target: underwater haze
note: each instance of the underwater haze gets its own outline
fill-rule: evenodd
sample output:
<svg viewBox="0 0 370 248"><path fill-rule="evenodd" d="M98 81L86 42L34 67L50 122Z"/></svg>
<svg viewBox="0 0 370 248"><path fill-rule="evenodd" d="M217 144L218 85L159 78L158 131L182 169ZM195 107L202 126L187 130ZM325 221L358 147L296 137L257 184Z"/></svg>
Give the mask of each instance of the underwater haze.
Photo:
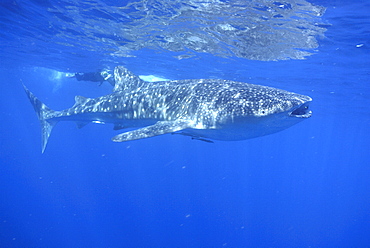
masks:
<svg viewBox="0 0 370 248"><path fill-rule="evenodd" d="M0 104L1 108L0 143L0 247L256 247L370 247L370 1L288 0L281 1L259 0L134 0L130 1L104 0L75 1L5 0L0 3ZM75 103L75 96L96 97L112 93L112 86L108 83L78 81L67 76L77 72L96 72L103 69L112 70L120 64L147 81L194 79L224 79L273 87L312 97L312 117L279 133L241 141L217 141L211 143L185 136L168 134L140 140L116 143L111 138L125 131L114 130L111 124L90 124L80 129L72 122L61 122L53 129L45 153L41 153L41 132L39 120L23 89L22 83L50 108L58 110L69 108Z"/></svg>

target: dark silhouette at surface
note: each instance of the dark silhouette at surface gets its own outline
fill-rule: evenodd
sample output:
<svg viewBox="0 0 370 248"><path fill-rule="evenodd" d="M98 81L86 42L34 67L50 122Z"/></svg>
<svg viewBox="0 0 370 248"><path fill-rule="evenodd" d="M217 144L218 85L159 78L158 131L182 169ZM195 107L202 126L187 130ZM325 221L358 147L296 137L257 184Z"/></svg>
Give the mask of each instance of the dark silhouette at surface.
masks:
<svg viewBox="0 0 370 248"><path fill-rule="evenodd" d="M113 87L115 83L114 78L114 76L110 72L106 70L103 70L99 72L75 73L68 73L67 72L66 77L75 78L79 81L83 81L100 82L101 85L104 81L105 81L109 82Z"/></svg>

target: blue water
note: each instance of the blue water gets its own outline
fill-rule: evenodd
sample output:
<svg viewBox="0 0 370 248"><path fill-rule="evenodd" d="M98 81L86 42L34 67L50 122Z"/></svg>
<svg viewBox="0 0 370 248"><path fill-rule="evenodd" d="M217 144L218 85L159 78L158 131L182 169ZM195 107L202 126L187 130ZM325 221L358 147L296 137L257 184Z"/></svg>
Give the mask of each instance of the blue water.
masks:
<svg viewBox="0 0 370 248"><path fill-rule="evenodd" d="M160 5L164 1L149 1L146 7L130 7L122 17L114 6L132 6L116 1L28 1L3 1L0 5L0 78L1 82L0 167L0 247L370 247L370 15L370 2L314 0L309 2L325 7L326 11L318 22L326 31L317 35L318 48L301 47L313 54L302 59L254 59L246 53L228 54L221 50L195 50L191 43L182 51L143 42L144 34L130 33L132 41L113 24L110 31L102 24L107 20L136 27L145 21L164 20L167 14ZM107 67L112 68L120 63L138 75L150 75L171 79L220 78L271 86L311 96L313 117L279 133L246 141L208 143L194 140L180 135L167 135L124 143L114 143L109 139L119 133L109 125L90 124L79 130L74 123L60 122L54 129L45 153L41 155L40 127L36 115L23 90L22 83L32 90L41 100L54 109L64 109L73 105L75 95L94 97L110 93L111 85L77 81L63 76L65 72L92 71ZM152 10L150 18L141 16L137 8ZM194 23L187 31L197 30L199 23ZM198 11L196 18L209 18ZM195 5L197 1L187 1L189 6ZM227 10L232 11L232 3ZM212 21L222 21L224 17Z"/></svg>

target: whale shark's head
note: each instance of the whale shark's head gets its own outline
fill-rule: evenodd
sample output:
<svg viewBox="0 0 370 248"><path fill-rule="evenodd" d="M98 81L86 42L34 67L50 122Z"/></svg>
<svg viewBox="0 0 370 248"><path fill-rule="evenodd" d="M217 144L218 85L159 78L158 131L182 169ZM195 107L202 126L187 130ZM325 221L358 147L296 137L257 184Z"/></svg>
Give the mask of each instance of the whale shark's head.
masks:
<svg viewBox="0 0 370 248"><path fill-rule="evenodd" d="M269 99L264 102L268 103L266 108L266 106L254 108L254 114L252 118L246 118L247 127L245 130L245 135L253 137L254 136L256 137L274 133L284 130L312 116L312 112L310 109L310 103L313 101L310 97L289 92L284 92L279 98ZM251 121L254 130L251 134L249 131L250 125L249 121Z"/></svg>
<svg viewBox="0 0 370 248"><path fill-rule="evenodd" d="M255 117L265 117L278 114L282 114L282 116L288 117L301 118L301 119L310 117L312 113L309 106L312 101L311 97L290 92L278 89L267 87L261 87L259 92L252 95L248 95L244 98L245 104L241 100L240 103L239 108L243 110L245 113L253 115Z"/></svg>
<svg viewBox="0 0 370 248"><path fill-rule="evenodd" d="M225 140L242 140L266 135L278 132L288 128L312 116L310 105L313 99L308 96L302 95L286 91L264 86L248 85L248 88L240 90L236 92L232 91L226 92L222 95L222 99L228 100L223 102L224 108L218 114L218 125L215 129L222 130L217 132L217 137L213 137L214 139ZM220 106L215 105L220 110Z"/></svg>

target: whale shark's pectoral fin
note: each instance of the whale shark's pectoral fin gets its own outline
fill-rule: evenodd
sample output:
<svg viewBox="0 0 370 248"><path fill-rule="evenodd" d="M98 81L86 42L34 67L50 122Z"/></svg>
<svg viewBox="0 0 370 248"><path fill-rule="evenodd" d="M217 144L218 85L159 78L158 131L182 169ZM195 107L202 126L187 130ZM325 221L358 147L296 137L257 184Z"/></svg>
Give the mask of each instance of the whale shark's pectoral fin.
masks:
<svg viewBox="0 0 370 248"><path fill-rule="evenodd" d="M115 142L121 142L147 138L164 134L171 133L192 127L191 122L187 120L176 120L174 121L160 121L153 125L120 134L111 139Z"/></svg>

